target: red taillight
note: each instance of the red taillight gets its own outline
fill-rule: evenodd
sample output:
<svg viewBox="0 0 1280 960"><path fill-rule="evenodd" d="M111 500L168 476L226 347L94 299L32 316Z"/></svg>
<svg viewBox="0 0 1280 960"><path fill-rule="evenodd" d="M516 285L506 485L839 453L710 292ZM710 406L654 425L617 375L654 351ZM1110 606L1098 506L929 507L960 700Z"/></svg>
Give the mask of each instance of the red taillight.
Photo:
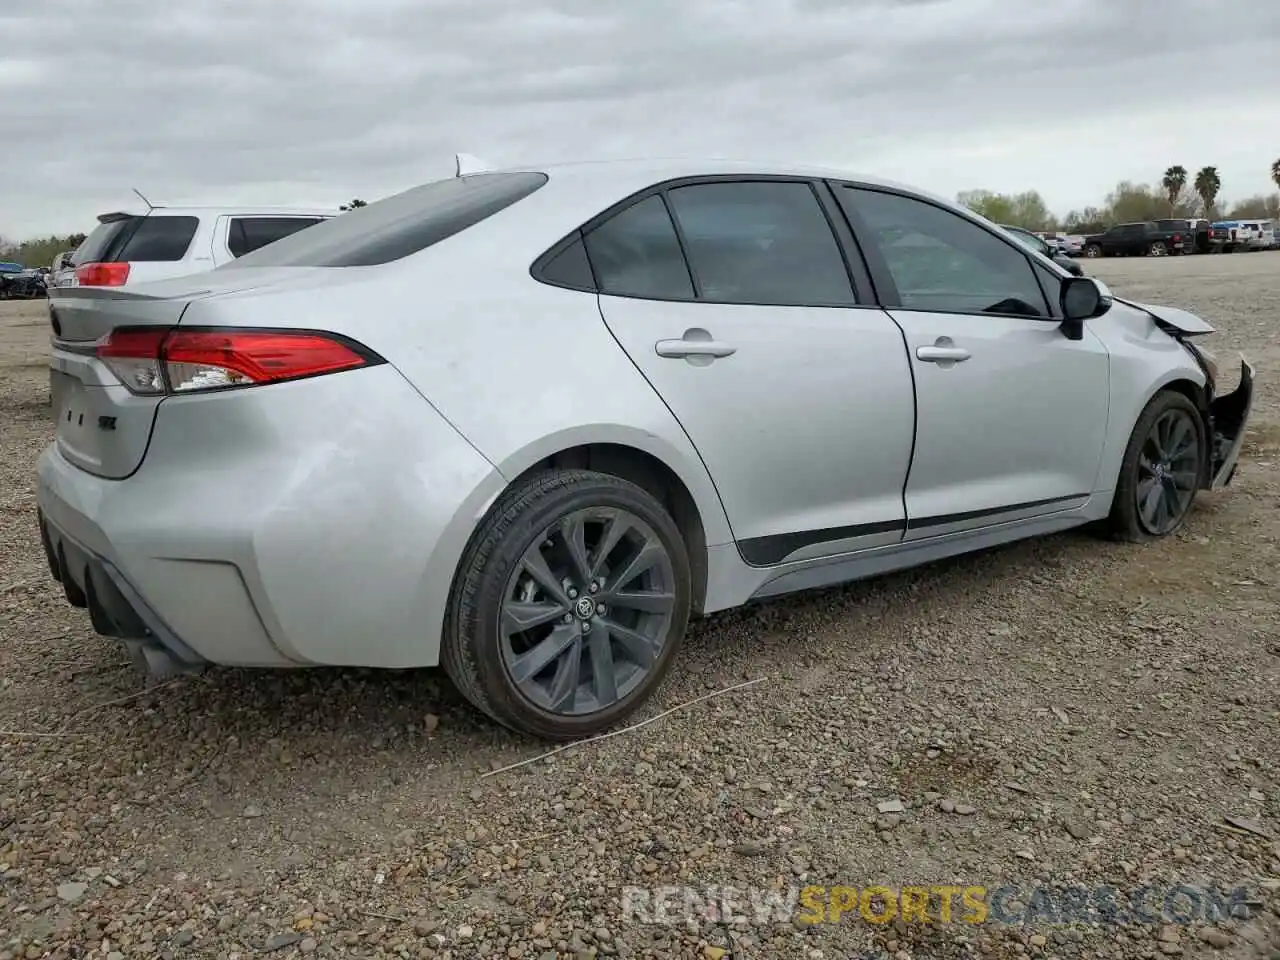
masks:
<svg viewBox="0 0 1280 960"><path fill-rule="evenodd" d="M1172 238L1173 242L1178 242L1182 240L1181 234L1175 233Z"/></svg>
<svg viewBox="0 0 1280 960"><path fill-rule="evenodd" d="M78 267L75 272L77 284L81 286L121 286L127 283L130 271L130 264L126 262L103 262L101 263L89 263Z"/></svg>
<svg viewBox="0 0 1280 960"><path fill-rule="evenodd" d="M353 369L383 362L380 357L358 344L336 335L310 331L213 329L123 328L112 331L97 346L97 356L114 371L126 387L136 394L169 394L261 385Z"/></svg>

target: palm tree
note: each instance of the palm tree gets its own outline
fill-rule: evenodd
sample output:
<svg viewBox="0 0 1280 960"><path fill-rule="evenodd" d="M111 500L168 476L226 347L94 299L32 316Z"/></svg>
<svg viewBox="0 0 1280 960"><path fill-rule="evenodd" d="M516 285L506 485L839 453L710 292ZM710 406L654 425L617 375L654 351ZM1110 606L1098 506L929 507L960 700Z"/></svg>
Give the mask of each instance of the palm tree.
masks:
<svg viewBox="0 0 1280 960"><path fill-rule="evenodd" d="M1272 163L1270 172L1272 180L1276 183L1277 187L1280 187L1280 159L1277 159Z"/></svg>
<svg viewBox="0 0 1280 960"><path fill-rule="evenodd" d="M1162 185L1169 203L1171 216L1175 211L1175 207L1182 191L1186 184L1188 174L1186 168L1180 165L1173 165L1166 170L1162 179Z"/></svg>
<svg viewBox="0 0 1280 960"><path fill-rule="evenodd" d="M1213 206L1221 186L1221 181L1215 166L1206 166L1199 170L1195 178L1194 185L1195 191L1202 201L1205 216L1211 218Z"/></svg>

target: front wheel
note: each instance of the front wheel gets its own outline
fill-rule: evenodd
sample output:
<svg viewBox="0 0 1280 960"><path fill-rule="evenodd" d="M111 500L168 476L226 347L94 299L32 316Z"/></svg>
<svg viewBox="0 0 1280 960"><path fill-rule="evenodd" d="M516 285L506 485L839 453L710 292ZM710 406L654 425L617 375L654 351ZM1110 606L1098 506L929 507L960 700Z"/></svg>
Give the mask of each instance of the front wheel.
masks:
<svg viewBox="0 0 1280 960"><path fill-rule="evenodd" d="M453 587L443 640L442 665L462 694L482 711L509 728L547 740L573 740L602 732L635 711L660 685L682 642L691 610L691 574L687 551L677 525L658 501L641 487L608 475L582 470L557 470L533 476L509 489L486 517L466 551Z"/></svg>
<svg viewBox="0 0 1280 960"><path fill-rule="evenodd" d="M1154 396L1138 419L1130 438L1122 463L1108 525L1117 538L1133 542L1143 542L1172 535L1184 524L1199 488L1205 452L1205 428L1199 412L1191 401L1180 393L1165 391Z"/></svg>

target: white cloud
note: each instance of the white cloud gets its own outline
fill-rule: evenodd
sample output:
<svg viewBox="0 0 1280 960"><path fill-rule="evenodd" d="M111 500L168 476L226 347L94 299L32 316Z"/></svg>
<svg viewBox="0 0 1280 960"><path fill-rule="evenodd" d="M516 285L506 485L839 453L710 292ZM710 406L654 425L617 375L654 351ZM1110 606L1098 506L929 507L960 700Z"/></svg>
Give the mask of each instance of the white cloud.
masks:
<svg viewBox="0 0 1280 960"><path fill-rule="evenodd" d="M1205 0L1064 0L1044 5L1001 0L663 0L611 5L592 0L367 0L188 0L168 7L153 0L45 0L20 12L0 11L0 33L11 55L0 62L0 118L7 176L0 183L0 233L10 236L88 229L97 213L129 203L131 186L168 201L335 205L357 195L370 200L451 172L454 151L503 162L678 154L819 161L904 180L943 195L973 187L1006 190L1037 188L1058 211L1098 201L1120 179L1154 181L1169 163L1218 166L1226 198L1270 189L1268 171L1280 144L1266 139L1280 118L1280 77L1273 42L1280 33L1280 4Z"/></svg>

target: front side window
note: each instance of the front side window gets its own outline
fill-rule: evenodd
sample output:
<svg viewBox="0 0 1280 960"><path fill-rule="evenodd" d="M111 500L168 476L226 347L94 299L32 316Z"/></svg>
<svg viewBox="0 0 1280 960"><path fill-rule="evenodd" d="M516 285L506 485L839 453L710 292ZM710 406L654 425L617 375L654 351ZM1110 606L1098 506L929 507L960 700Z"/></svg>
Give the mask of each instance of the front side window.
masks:
<svg viewBox="0 0 1280 960"><path fill-rule="evenodd" d="M585 235L585 248L602 294L673 300L692 299L694 294L692 282L676 232L661 196L653 195L624 209Z"/></svg>
<svg viewBox="0 0 1280 960"><path fill-rule="evenodd" d="M709 182L677 187L667 193L672 212L679 226L701 299L723 303L811 306L827 305L846 306L855 302L849 275L832 229L810 185L806 182Z"/></svg>
<svg viewBox="0 0 1280 960"><path fill-rule="evenodd" d="M904 309L965 314L989 314L1050 317L1048 304L1028 258L1017 248L960 215L919 199L869 189L842 187L838 192L842 203L850 207L871 235L858 238L876 245L885 261Z"/></svg>

